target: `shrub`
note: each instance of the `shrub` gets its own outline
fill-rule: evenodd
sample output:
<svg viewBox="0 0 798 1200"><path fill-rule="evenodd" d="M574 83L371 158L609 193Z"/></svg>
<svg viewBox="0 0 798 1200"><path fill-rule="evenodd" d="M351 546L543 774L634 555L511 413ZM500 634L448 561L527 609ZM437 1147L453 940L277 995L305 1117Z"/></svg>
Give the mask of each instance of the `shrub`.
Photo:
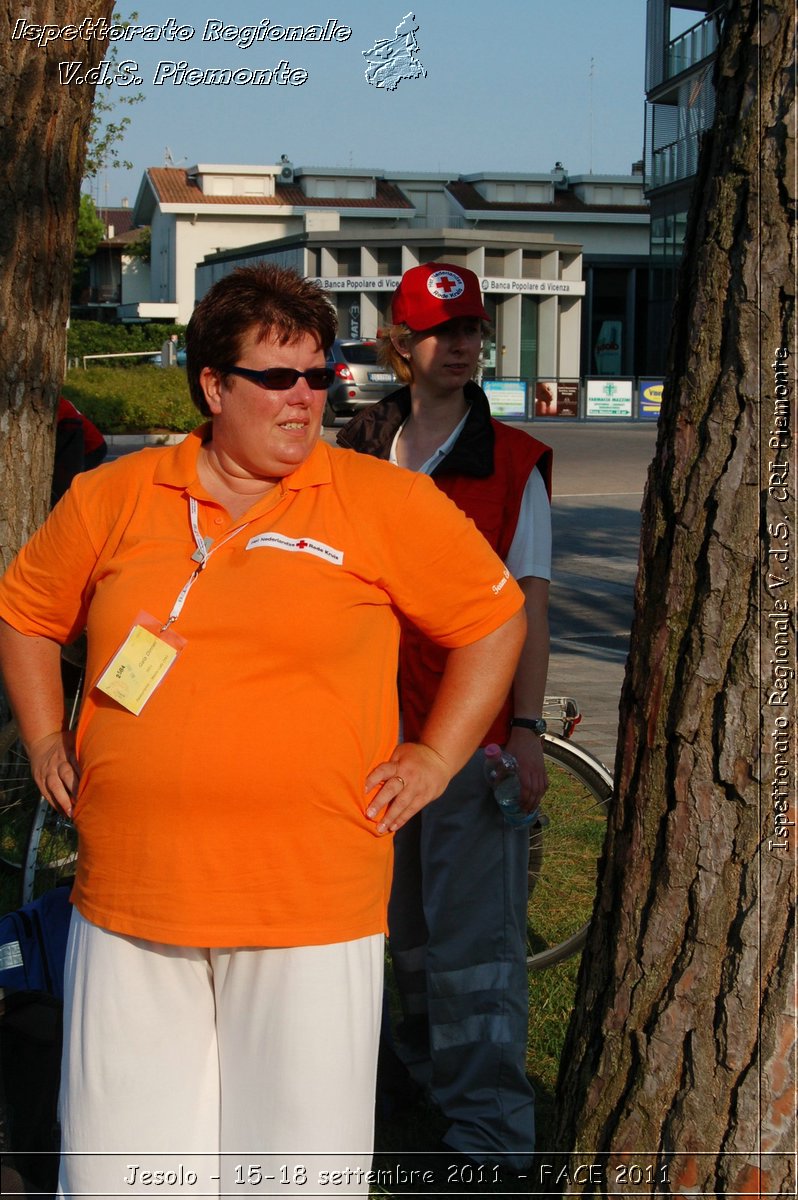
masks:
<svg viewBox="0 0 798 1200"><path fill-rule="evenodd" d="M81 360L84 355L94 354L125 353L147 350L160 351L162 344L175 332L180 342L184 342L185 326L168 324L111 324L92 321L75 320L70 323L67 335L67 355L70 361ZM103 365L128 366L142 361L134 359L107 360Z"/></svg>
<svg viewBox="0 0 798 1200"><path fill-rule="evenodd" d="M188 432L202 422L202 417L190 400L184 368L161 369L153 365L143 365L122 371L105 366L69 370L62 389L64 395L105 434L136 433L163 431Z"/></svg>

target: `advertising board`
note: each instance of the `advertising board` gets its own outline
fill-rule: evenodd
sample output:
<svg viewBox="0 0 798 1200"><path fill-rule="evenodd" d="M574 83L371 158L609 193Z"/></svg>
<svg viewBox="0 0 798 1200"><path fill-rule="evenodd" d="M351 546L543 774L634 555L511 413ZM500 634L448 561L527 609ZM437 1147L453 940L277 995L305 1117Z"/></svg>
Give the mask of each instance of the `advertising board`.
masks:
<svg viewBox="0 0 798 1200"><path fill-rule="evenodd" d="M497 418L506 419L524 420L526 416L526 408L527 386L526 381L520 380L483 380L482 386L488 398L492 415Z"/></svg>
<svg viewBox="0 0 798 1200"><path fill-rule="evenodd" d="M574 418L578 417L579 384L577 380L562 382L551 380L537 380L535 387L535 418L555 417L560 418Z"/></svg>
<svg viewBox="0 0 798 1200"><path fill-rule="evenodd" d="M586 416L632 419L632 399L633 385L631 380L607 379L587 379L586 384Z"/></svg>
<svg viewBox="0 0 798 1200"><path fill-rule="evenodd" d="M639 381L639 392L638 415L640 419L651 420L657 420L660 414L663 386L663 379L641 379Z"/></svg>

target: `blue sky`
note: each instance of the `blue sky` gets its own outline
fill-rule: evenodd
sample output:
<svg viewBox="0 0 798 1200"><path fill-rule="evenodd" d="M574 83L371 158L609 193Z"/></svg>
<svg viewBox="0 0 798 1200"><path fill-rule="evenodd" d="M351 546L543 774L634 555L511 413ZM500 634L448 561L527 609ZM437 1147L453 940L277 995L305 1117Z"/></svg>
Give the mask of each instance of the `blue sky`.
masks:
<svg viewBox="0 0 798 1200"><path fill-rule="evenodd" d="M195 31L190 40L119 43L118 59L136 62L145 102L116 112L133 117L121 152L134 163L133 171L108 170L91 187L98 204L118 204L125 195L132 205L145 167L165 165L167 148L174 163L274 163L285 153L296 165L372 167L388 170L548 172L559 159L571 174L625 174L643 153L645 0L482 0L254 0L135 1L117 6L117 14L139 13L137 23L163 25L170 17ZM363 52L379 37L389 37L410 10L417 16L420 59L428 75L388 91L367 85ZM283 59L309 75L301 86L232 86L153 84L159 62L184 60L190 68L272 69ZM246 48L231 42L202 40L207 20L238 26L256 25L266 17L274 25L323 25L331 19L354 30L348 41L326 43L263 41ZM109 99L124 93L111 85Z"/></svg>

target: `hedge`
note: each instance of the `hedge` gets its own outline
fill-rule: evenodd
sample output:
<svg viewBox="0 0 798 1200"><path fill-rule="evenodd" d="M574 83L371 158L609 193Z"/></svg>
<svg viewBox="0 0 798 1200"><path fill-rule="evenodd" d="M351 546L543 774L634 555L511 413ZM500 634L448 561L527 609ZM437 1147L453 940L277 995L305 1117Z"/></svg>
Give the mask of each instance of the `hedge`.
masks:
<svg viewBox="0 0 798 1200"><path fill-rule="evenodd" d="M93 321L75 320L70 322L67 334L67 356L70 361L81 360L84 355L104 353L121 353L152 349L159 352L164 342L175 332L182 345L185 338L185 326L172 324L111 324ZM133 359L108 360L108 365L127 366L137 361Z"/></svg>
<svg viewBox="0 0 798 1200"><path fill-rule="evenodd" d="M163 431L188 432L204 420L189 397L185 370L181 368L162 369L154 365L139 365L123 371L107 366L68 370L62 392L105 434L157 432Z"/></svg>

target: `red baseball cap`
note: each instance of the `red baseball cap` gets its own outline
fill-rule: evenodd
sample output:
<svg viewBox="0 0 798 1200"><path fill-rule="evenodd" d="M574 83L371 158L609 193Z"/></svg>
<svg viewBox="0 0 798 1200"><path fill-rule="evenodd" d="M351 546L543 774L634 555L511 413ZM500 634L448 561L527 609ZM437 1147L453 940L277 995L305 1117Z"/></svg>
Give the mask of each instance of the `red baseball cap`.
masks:
<svg viewBox="0 0 798 1200"><path fill-rule="evenodd" d="M421 264L405 272L392 298L392 317L395 324L403 323L415 331L423 331L455 318L468 317L490 320L482 302L482 295L478 277L469 269L440 262Z"/></svg>

